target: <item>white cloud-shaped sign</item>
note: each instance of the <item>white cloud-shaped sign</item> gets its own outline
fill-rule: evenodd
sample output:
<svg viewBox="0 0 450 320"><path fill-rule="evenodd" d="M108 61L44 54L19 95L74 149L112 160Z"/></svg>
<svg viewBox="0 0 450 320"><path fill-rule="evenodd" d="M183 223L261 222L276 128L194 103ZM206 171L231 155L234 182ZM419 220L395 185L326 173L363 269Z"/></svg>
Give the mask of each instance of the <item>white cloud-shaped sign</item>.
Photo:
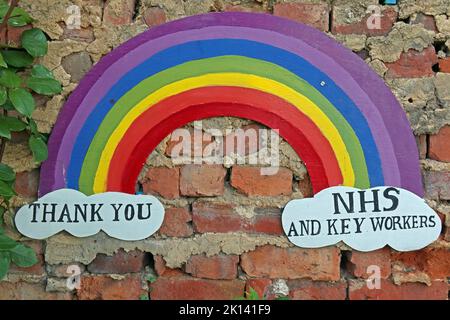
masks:
<svg viewBox="0 0 450 320"><path fill-rule="evenodd" d="M84 237L96 235L101 229L110 236L121 240L134 241L148 238L160 228L164 219L164 207L157 198L147 195L133 195L115 192L109 192L87 196L78 191L70 189L60 189L47 194L35 202L20 208L15 217L15 224L20 233L34 239L45 239L62 231L66 231L77 237Z"/></svg>
<svg viewBox="0 0 450 320"><path fill-rule="evenodd" d="M282 223L284 231L292 243L299 247L310 248L322 247L335 244L341 241L356 250L365 252L375 250L387 245L399 251L408 251L419 250L436 240L441 232L441 221L437 214L427 205L425 201L407 190L391 187L380 187L364 190L347 187L333 187L322 191L313 198L294 200L286 205L282 215Z"/></svg>

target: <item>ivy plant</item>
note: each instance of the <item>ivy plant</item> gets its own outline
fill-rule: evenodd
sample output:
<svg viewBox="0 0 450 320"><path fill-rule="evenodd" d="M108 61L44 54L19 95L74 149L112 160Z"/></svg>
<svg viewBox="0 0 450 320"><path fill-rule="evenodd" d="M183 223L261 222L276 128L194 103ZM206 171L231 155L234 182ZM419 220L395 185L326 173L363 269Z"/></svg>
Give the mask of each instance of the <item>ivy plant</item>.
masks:
<svg viewBox="0 0 450 320"><path fill-rule="evenodd" d="M20 267L30 267L37 262L36 254L32 249L12 239L5 234L3 226L5 213L11 210L10 201L16 194L14 188L16 175L12 168L2 162L6 142L11 139L12 134L19 132L26 132L28 137L28 145L33 155L34 160L38 163L45 161L48 155L47 146L47 136L39 132L36 123L32 118L32 114L36 107L35 96L40 95L51 96L62 91L61 84L54 77L51 71L42 65L37 63L38 59L46 55L48 50L47 37L41 29L32 28L21 33L20 46L9 45L2 36L0 43L0 136L1 140L0 149L0 281L4 278L9 269L11 262ZM18 6L19 0L6 1L0 0L0 35L6 34L7 28L22 27L32 24L33 20L27 12Z"/></svg>

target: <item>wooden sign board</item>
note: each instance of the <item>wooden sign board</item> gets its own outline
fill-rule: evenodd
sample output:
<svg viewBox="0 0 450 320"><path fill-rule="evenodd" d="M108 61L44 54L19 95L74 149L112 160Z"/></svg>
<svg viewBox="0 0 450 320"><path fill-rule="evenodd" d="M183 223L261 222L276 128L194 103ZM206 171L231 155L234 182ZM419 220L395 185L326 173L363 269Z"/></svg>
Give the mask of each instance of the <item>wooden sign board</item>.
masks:
<svg viewBox="0 0 450 320"><path fill-rule="evenodd" d="M297 246L307 248L314 248L332 245L342 241L354 249L361 251L372 251L388 245L399 251L408 251L419 250L436 240L441 232L441 221L437 214L429 207L423 199L404 189L391 187L380 187L363 190L350 187L333 187L322 191L313 198L294 200L288 203L282 214L282 223L284 231L291 242Z"/></svg>
<svg viewBox="0 0 450 320"><path fill-rule="evenodd" d="M77 237L85 237L94 235L102 230L110 236L121 240L134 241L148 238L160 228L164 219L164 207L157 198L147 195L132 195L115 192L110 192L87 196L78 191L69 189L60 189L44 196L34 203L22 207L16 214L15 221L17 229L24 235L33 239L45 239L64 230Z"/></svg>

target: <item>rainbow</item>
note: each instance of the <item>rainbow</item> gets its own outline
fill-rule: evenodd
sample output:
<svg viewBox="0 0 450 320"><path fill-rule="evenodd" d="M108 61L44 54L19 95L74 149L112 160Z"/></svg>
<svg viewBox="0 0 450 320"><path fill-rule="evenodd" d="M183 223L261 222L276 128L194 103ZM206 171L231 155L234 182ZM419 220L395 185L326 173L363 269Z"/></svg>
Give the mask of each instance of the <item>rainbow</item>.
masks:
<svg viewBox="0 0 450 320"><path fill-rule="evenodd" d="M156 27L130 40L102 59L85 77L70 97L59 116L49 141L49 159L41 166L40 195L62 188L72 188L87 194L115 191L134 193L137 178L148 156L161 140L177 128L189 122L215 116L232 116L250 119L279 130L280 134L296 151L305 163L315 192L331 186L342 185L363 188L386 185L405 188L421 196L423 192L416 144L404 111L382 80L356 55L319 31L304 25L269 15L245 13L214 13L186 18Z"/></svg>

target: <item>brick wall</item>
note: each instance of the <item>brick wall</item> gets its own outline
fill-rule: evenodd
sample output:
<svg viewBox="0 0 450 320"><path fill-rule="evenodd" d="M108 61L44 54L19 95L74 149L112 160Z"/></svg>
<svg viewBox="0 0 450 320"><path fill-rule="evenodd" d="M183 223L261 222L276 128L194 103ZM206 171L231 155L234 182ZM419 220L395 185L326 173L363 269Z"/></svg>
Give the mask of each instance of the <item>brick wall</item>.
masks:
<svg viewBox="0 0 450 320"><path fill-rule="evenodd" d="M63 233L44 241L23 240L10 226L8 234L31 245L38 252L39 264L27 269L13 267L6 280L0 283L0 299L137 299L149 297L153 299L231 299L241 295L251 287L269 299L281 294L297 299L448 299L447 279L450 275L450 40L450 4L448 0L424 1L401 0L397 6L381 6L381 28L369 29L367 7L380 1L344 0L327 1L315 0L279 1L177 0L103 0L73 1L81 7L81 29L71 29L66 26L67 8L72 2L62 0L50 6L46 0L22 0L21 5L31 13L51 39L49 54L42 62L52 70L64 86L64 94L50 99L41 99L34 115L42 132L50 132L61 106L87 70L113 48L150 27L185 16L213 11L240 11L269 13L309 24L325 32L352 50L369 64L390 86L407 113L419 147L427 202L441 215L444 227L440 239L421 251L400 253L388 248L369 253L356 252L343 245L310 250L292 247L283 234L279 219L282 209L290 199L312 196L311 186L305 167L287 143L282 141L280 151L282 168L275 176L265 177L255 173L259 168L242 165L174 165L169 155L173 144L168 136L150 156L138 182L145 193L156 195L166 206L166 216L163 226L157 234L147 240L131 243L108 238L104 233L80 240ZM26 147L26 137L17 134L6 149L4 160L18 172L16 185L19 195L14 201L16 207L36 199L39 173ZM247 128L258 125L245 120L230 118L214 118L203 122L203 128ZM369 265L379 265L382 277L380 290L370 290L366 285ZM81 272L80 289L70 290L67 286L68 268ZM4 37L16 44L23 29L10 28ZM7 224L11 225L11 217L7 217ZM191 123L188 128L196 130Z"/></svg>

